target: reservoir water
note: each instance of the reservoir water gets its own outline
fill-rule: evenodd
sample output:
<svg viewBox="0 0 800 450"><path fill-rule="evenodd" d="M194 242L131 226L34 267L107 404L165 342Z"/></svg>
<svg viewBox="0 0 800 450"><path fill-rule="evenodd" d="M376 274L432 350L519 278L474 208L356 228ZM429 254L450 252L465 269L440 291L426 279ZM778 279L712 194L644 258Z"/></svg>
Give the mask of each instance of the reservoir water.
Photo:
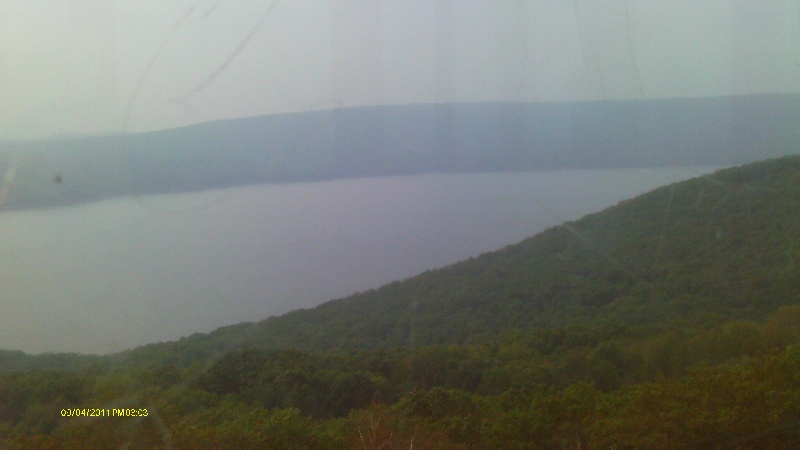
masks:
<svg viewBox="0 0 800 450"><path fill-rule="evenodd" d="M338 298L515 243L550 226L583 216L659 186L711 172L713 167L683 167L679 168L471 174L355 179L314 183L253 186L195 193L114 199L71 207L0 213L0 348L32 352L60 352L105 353L211 330L223 325L257 320Z"/></svg>

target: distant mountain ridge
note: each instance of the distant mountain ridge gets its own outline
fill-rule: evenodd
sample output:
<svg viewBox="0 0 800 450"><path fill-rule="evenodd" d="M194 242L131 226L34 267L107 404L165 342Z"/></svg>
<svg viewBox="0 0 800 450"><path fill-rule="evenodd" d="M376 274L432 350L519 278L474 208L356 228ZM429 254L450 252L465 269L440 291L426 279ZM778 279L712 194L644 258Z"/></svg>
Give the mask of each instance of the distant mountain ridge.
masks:
<svg viewBox="0 0 800 450"><path fill-rule="evenodd" d="M730 97L554 103L478 103L406 105L349 108L218 121L155 132L22 142L0 142L0 173L4 173L2 209L21 209L67 205L121 196L193 191L253 184L318 181L342 178L407 175L435 172L447 173L738 164L796 153L800 145L800 93Z"/></svg>

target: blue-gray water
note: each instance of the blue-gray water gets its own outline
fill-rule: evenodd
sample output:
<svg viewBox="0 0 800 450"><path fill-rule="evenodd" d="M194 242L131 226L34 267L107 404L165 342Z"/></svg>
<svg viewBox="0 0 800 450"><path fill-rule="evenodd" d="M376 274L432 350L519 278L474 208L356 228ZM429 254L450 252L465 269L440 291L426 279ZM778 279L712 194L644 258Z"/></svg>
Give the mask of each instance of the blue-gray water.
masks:
<svg viewBox="0 0 800 450"><path fill-rule="evenodd" d="M103 353L192 334L243 321L253 321L299 308L308 307L517 242L550 226L578 218L655 187L713 171L711 167L607 170L452 175L434 174L405 177L357 179L303 184L253 186L200 193L124 198L66 208L0 213L0 348L31 352L64 351Z"/></svg>

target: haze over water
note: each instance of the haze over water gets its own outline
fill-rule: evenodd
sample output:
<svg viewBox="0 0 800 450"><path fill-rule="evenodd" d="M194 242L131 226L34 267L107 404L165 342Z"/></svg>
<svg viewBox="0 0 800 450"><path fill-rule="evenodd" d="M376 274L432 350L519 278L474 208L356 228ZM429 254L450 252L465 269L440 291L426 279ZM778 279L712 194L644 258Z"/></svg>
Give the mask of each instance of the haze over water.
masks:
<svg viewBox="0 0 800 450"><path fill-rule="evenodd" d="M238 322L258 320L372 288L515 243L550 226L575 219L661 185L711 172L713 167L683 168L468 174L356 179L316 183L254 186L198 193L124 198L72 207L1 213L0 222L1 285L0 348L37 353L46 351L113 352L152 342L168 340Z"/></svg>

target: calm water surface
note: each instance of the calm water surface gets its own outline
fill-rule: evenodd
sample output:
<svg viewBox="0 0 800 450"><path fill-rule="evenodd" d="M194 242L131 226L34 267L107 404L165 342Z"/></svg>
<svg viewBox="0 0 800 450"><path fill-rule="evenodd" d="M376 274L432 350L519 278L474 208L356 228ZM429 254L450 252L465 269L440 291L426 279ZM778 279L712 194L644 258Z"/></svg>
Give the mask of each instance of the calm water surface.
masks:
<svg viewBox="0 0 800 450"><path fill-rule="evenodd" d="M440 175L362 179L303 184L255 186L197 193L117 199L72 207L0 214L0 348L30 352L65 351L104 353L164 340L243 321L254 321L375 287L519 241L550 226L575 219L661 185L711 172L713 167L607 170L531 173Z"/></svg>

